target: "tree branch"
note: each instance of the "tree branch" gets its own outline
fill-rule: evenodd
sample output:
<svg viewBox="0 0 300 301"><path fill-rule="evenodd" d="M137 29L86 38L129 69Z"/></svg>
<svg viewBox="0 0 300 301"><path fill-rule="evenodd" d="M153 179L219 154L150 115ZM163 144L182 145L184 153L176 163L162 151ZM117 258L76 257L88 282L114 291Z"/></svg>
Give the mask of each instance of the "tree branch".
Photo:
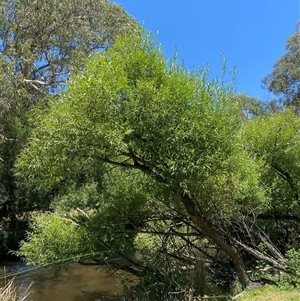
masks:
<svg viewBox="0 0 300 301"><path fill-rule="evenodd" d="M292 178L290 174L282 169L282 168L275 163L273 162L270 163L270 164L274 171L283 179L288 182L289 185L293 193L294 200L296 200L298 204L300 203L299 199L299 195L297 189L297 187Z"/></svg>
<svg viewBox="0 0 300 301"><path fill-rule="evenodd" d="M232 240L245 251L250 254L254 256L254 257L267 263L277 269L288 273L287 267L276 260L270 257L265 255L249 246L236 239L232 237L231 238Z"/></svg>

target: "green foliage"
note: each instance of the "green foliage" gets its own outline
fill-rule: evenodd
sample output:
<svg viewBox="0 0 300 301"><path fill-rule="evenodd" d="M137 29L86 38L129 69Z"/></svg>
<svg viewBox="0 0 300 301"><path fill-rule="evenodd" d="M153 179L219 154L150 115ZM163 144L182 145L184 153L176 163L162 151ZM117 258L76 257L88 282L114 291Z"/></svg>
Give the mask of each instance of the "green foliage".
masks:
<svg viewBox="0 0 300 301"><path fill-rule="evenodd" d="M290 270L291 270L295 273L299 273L300 271L300 252L294 249L289 249L286 255L287 260L287 264Z"/></svg>
<svg viewBox="0 0 300 301"><path fill-rule="evenodd" d="M98 236L100 240L109 245L112 250L117 251L127 258L133 258L136 252L134 244L134 237L149 215L152 210L147 208L150 204L147 199L147 195L141 192L142 186L132 177L126 178L124 174L122 179L111 184L111 186L102 194L99 209L95 213L91 215L90 220L86 222L89 229Z"/></svg>
<svg viewBox="0 0 300 301"><path fill-rule="evenodd" d="M288 211L298 212L299 190L300 176L299 153L300 141L299 137L300 127L300 120L295 114L288 110L280 113L267 115L267 116L254 119L247 122L242 129L242 139L244 148L265 163L262 175L262 180L268 187L272 202L271 206L279 212L290 212Z"/></svg>
<svg viewBox="0 0 300 301"><path fill-rule="evenodd" d="M184 250L189 254L200 246L199 237L205 235L230 257L239 273L244 288L249 284L240 248L264 261L284 268L270 242L266 254L257 247L268 235L264 231L267 227L273 236L276 228L257 221L257 217L274 212L275 208L281 213L296 208L298 184L299 124L298 117L289 111L259 114L257 118L246 120L245 115L245 98L235 94L231 87L217 80L208 81L205 70L187 70L175 61L169 61L164 58L161 50L148 34L140 32L134 36L130 35L120 36L113 46L100 53L91 56L87 64L78 74L71 77L68 88L61 97L50 101L49 106L35 121L31 137L17 160L16 171L19 179L42 191L57 189L60 194L53 203L53 208L71 210L77 207L86 211L87 216L75 217L79 225L91 232L94 240L103 254L105 260L112 260L118 250L128 258L133 258L137 248L149 261L140 261L145 270L150 269L150 279L168 276L172 271L170 262L176 262L174 272L178 267L178 262L187 260L175 250ZM180 233L176 236L176 218L192 227L196 238L193 242ZM163 233L161 243L150 236L136 236L140 228L157 233ZM156 272L164 270L163 276ZM157 260L151 262L153 255ZM158 222L151 223L152 218Z"/></svg>
<svg viewBox="0 0 300 301"><path fill-rule="evenodd" d="M267 87L269 91L280 97L284 104L291 108L296 112L299 113L300 103L300 92L299 88L300 80L300 60L299 56L300 50L300 23L297 23L295 32L292 36L288 38L286 46L287 52L275 63L273 71L263 79L263 84Z"/></svg>
<svg viewBox="0 0 300 301"><path fill-rule="evenodd" d="M203 208L210 208L209 203L228 208L228 201L241 197L233 194L240 185L235 181L243 181L242 177L234 175L237 169L244 168L244 164L232 164L232 155L237 137L237 129L241 126L239 98L216 81L210 82L206 80L204 71L187 71L176 62L168 62L157 48L155 42L146 37L130 37L119 38L113 48L91 58L85 70L71 80L68 91L62 99L52 101L48 112L36 122L36 129L29 143L18 161L18 174L28 179L35 185L46 188L61 182L65 173L74 167L77 160L82 160L90 166L107 163L141 169L147 173L167 181L171 190L177 187L197 198ZM236 152L236 160L245 159ZM249 204L252 196L249 190L247 197Z"/></svg>
<svg viewBox="0 0 300 301"><path fill-rule="evenodd" d="M299 248L298 227L300 197L299 199L300 168L299 164L300 132L300 120L298 116L290 110L286 110L278 113L270 113L264 116L255 118L246 122L241 129L241 141L242 147L258 160L262 162L262 167L260 175L260 182L265 188L265 193L268 197L269 201L263 211L261 211L256 223L261 228L268 228L268 236L282 254L285 254L290 248Z"/></svg>
<svg viewBox="0 0 300 301"><path fill-rule="evenodd" d="M15 0L13 1L2 1L0 16L0 33L1 43L0 52L4 60L11 64L6 67L14 66L11 72L17 76L21 76L31 94L38 98L45 93L56 93L60 87L64 87L70 70L79 68L84 58L93 51L98 50L112 43L118 34L122 34L136 27L135 21L131 19L121 7L106 0L86 1L59 1L55 0L47 1L25 1Z"/></svg>
<svg viewBox="0 0 300 301"><path fill-rule="evenodd" d="M146 219L156 211L156 218L161 220L178 216L182 219L204 217L216 229L203 231L221 242L214 234L218 232L230 234L231 222L244 221L244 215L261 212L269 201L260 179L263 162L252 156L240 146L240 131L243 121L241 97L234 94L230 86L223 85L217 80L209 81L206 77L206 70L187 70L175 61L169 61L164 58L161 50L146 32L135 35L118 37L113 47L91 57L86 67L70 80L68 89L60 99L53 99L49 104L49 109L36 120L34 130L17 163L17 175L31 185L43 190L64 186L68 174L75 174L80 166L97 167L105 173L107 178L111 177L110 185L106 186L105 179L101 184L103 191L99 209L90 219L89 227L115 250L118 246L129 257L134 254L134 233L127 233L124 225L133 218L149 229L162 230L157 223L153 229ZM153 265L155 271L168 262L165 252L158 259L159 266ZM195 213L187 213L186 195L192 200ZM174 227L171 222L165 222L165 229ZM111 167L120 167L123 172L114 171ZM182 239L177 246L185 245ZM174 253L176 243L172 243Z"/></svg>
<svg viewBox="0 0 300 301"><path fill-rule="evenodd" d="M65 263L69 261L73 261L81 256L91 252L92 244L87 234L71 220L54 214L40 214L31 225L32 231L28 232L26 240L22 242L20 249L17 253L20 256L26 256L26 263L30 265L46 265L50 263Z"/></svg>
<svg viewBox="0 0 300 301"><path fill-rule="evenodd" d="M134 238L138 229L147 218L152 211L145 206L151 203L147 199L147 194L143 193L143 175L131 177L114 169L113 173L121 178L114 177L113 180L107 176L104 182L106 189L100 191L96 183L91 182L79 187L71 186L65 194L61 194L54 199L51 205L56 213L43 215L36 219L32 226L32 232L29 233L28 238L23 244L18 254L26 257L27 262L41 265L55 261L79 258L89 252L94 260L114 266L113 260L122 256L129 259L134 257L136 253ZM57 240L61 241L57 246ZM34 253L33 250L41 250ZM120 264L120 260L115 263Z"/></svg>
<svg viewBox="0 0 300 301"><path fill-rule="evenodd" d="M14 228L14 220L24 213L32 210L47 209L49 205L49 201L55 189L40 193L27 183L17 182L13 172L13 168L16 158L31 132L31 125L30 118L35 119L34 111L44 110L50 98L56 97L61 91L66 89L66 82L72 72L77 72L82 68L85 61L91 53L99 51L112 45L117 36L126 32L134 32L138 27L137 23L119 6L106 0L86 1L59 1L55 0L45 1L29 1L17 0L9 1L3 0L0 4L0 67L1 71L0 80L0 86L1 92L0 103L0 218L6 221L0 227L7 235L18 230ZM10 248L15 247L9 243ZM12 221L8 224L7 219ZM78 177L80 172L76 172ZM3 246L4 241L0 241Z"/></svg>
<svg viewBox="0 0 300 301"><path fill-rule="evenodd" d="M97 183L92 182L88 183L82 185L82 186L78 187L74 184L68 187L67 191L56 196L52 201L50 207L54 209L59 212L69 212L77 208L85 211L87 210L99 208L101 197Z"/></svg>
<svg viewBox="0 0 300 301"><path fill-rule="evenodd" d="M299 273L300 275L300 254L299 250L291 249L287 251L286 256L286 262L287 266L291 273L292 274L289 274L283 275L282 279L280 280L278 284L281 289L288 289L299 288L300 284Z"/></svg>

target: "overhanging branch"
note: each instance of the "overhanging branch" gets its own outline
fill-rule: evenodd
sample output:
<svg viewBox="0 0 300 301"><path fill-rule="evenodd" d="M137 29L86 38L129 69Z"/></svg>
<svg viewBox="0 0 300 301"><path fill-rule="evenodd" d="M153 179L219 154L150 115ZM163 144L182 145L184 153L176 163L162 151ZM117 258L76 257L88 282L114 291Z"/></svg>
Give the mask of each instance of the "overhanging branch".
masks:
<svg viewBox="0 0 300 301"><path fill-rule="evenodd" d="M118 166L129 169L134 169L139 170L149 175L157 181L161 183L166 183L166 181L163 176L162 176L156 172L155 172L150 163L143 159L139 158L133 154L124 152L119 153L119 156L126 157L128 157L122 161L113 160L106 156L96 155L87 155L85 154L72 152L71 155L79 157L92 158L111 165ZM130 161L134 163L133 164L128 162Z"/></svg>

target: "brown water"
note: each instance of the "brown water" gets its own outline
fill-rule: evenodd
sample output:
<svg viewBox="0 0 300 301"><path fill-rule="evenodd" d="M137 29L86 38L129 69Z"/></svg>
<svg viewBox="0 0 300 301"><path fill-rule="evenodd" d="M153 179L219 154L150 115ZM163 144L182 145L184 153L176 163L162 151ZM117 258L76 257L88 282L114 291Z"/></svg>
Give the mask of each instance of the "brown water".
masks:
<svg viewBox="0 0 300 301"><path fill-rule="evenodd" d="M99 267L95 266L87 266L74 263L65 268L39 269L31 270L22 263L12 263L0 266L0 276L21 271L16 277L15 282L18 287L20 286L25 289L32 281L34 285L30 288L31 294L27 297L26 301L93 301L99 298L100 294L111 297L119 295L123 293L123 286L122 281L129 279L137 282L138 280L127 273L123 271L119 271L112 274L107 273L99 270ZM4 283L4 279L0 279L0 287L2 287Z"/></svg>

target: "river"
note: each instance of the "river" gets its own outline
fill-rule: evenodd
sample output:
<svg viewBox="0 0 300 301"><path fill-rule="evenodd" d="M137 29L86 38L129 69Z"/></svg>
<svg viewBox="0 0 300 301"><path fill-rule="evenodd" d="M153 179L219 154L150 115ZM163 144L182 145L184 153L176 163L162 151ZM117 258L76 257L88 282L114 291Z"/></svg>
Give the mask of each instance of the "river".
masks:
<svg viewBox="0 0 300 301"><path fill-rule="evenodd" d="M98 266L92 266L82 265L75 263L70 264L66 267L56 268L48 268L34 269L27 267L21 262L14 263L2 264L0 268L0 276L7 275L11 273L18 273L15 279L17 287L22 286L23 291L32 281L33 283L30 289L31 293L26 299L26 301L93 301L99 298L100 294L111 297L117 296L123 293L123 281L129 279L134 282L139 281L124 271L118 271L114 273L110 274L100 270ZM2 278L0 281L0 287L4 286L6 280Z"/></svg>

